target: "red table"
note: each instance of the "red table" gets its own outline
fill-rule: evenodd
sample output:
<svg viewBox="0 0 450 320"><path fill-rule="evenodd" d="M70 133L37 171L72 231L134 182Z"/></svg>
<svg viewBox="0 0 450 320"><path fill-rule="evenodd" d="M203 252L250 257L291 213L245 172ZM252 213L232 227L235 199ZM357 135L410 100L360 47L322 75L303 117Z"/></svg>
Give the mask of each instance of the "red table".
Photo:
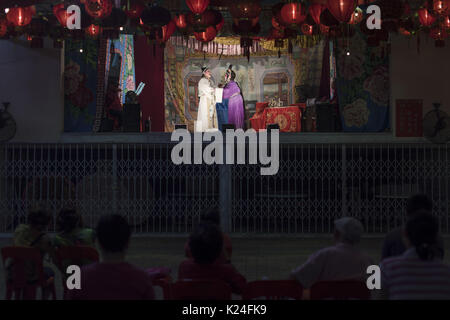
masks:
<svg viewBox="0 0 450 320"><path fill-rule="evenodd" d="M257 131L266 128L270 124L278 123L281 132L301 132L301 117L302 113L299 106L289 106L287 107L265 108L262 114L256 114L251 120L252 128Z"/></svg>

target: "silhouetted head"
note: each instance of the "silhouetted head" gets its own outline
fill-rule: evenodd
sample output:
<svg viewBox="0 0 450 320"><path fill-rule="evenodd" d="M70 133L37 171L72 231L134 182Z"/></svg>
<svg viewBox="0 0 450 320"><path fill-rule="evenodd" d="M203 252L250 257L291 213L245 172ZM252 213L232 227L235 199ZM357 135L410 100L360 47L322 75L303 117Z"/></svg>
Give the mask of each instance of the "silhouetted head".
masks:
<svg viewBox="0 0 450 320"><path fill-rule="evenodd" d="M438 224L437 219L428 212L424 210L417 212L407 221L405 229L405 235L410 246L415 247L417 254L421 260L431 260L438 255L437 248Z"/></svg>
<svg viewBox="0 0 450 320"><path fill-rule="evenodd" d="M50 221L50 216L47 212L47 211L40 209L36 209L34 210L30 210L27 217L27 222L31 227L40 231L44 231L47 228Z"/></svg>
<svg viewBox="0 0 450 320"><path fill-rule="evenodd" d="M82 221L81 216L75 209L69 208L63 208L59 213L57 217L56 226L58 231L61 232L68 233L72 231L77 228L82 227Z"/></svg>
<svg viewBox="0 0 450 320"><path fill-rule="evenodd" d="M101 217L97 225L96 232L97 238L99 243L102 250L109 253L116 253L125 252L128 247L129 242L131 234L131 230L129 225L126 219L119 215L106 215Z"/></svg>
<svg viewBox="0 0 450 320"><path fill-rule="evenodd" d="M416 212L424 210L430 212L432 211L432 203L428 196L424 194L418 194L411 196L408 200L406 209L406 213L408 217L410 217L416 213Z"/></svg>
<svg viewBox="0 0 450 320"><path fill-rule="evenodd" d="M193 258L196 263L201 264L212 264L220 255L223 249L223 241L222 234L218 226L212 223L206 222L202 222L195 228L189 239L189 245L191 252Z"/></svg>
<svg viewBox="0 0 450 320"><path fill-rule="evenodd" d="M220 226L220 213L219 208L214 207L214 208L209 209L203 216L202 214L201 221L204 222L209 222L214 224L218 226Z"/></svg>
<svg viewBox="0 0 450 320"><path fill-rule="evenodd" d="M344 243L354 245L359 243L364 230L361 222L356 219L352 217L344 217L334 221L335 227L335 240Z"/></svg>

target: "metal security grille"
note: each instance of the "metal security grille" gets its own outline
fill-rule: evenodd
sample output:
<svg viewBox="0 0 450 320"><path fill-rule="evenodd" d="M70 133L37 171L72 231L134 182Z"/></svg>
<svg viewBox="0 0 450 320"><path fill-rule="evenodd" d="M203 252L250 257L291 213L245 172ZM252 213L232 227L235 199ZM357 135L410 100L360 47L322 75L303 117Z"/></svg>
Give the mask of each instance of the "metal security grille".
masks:
<svg viewBox="0 0 450 320"><path fill-rule="evenodd" d="M126 215L135 232L150 233L189 233L202 213L214 206L220 207L223 229L236 233L275 233L280 234L327 233L332 231L334 218L346 215L360 218L368 233L384 233L401 224L404 219L404 211L407 197L412 193L423 192L433 199L434 213L439 219L442 232L449 233L450 151L446 145L414 144L307 144L284 143L280 144L280 166L278 174L273 176L260 176L260 165L173 165L170 156L173 143L150 144L3 144L0 148L0 232L12 232L18 223L24 222L29 208L39 206L47 208L55 218L60 208L68 206L77 208L82 214L85 224L94 227L100 215L114 212ZM56 228L54 218L51 229Z"/></svg>

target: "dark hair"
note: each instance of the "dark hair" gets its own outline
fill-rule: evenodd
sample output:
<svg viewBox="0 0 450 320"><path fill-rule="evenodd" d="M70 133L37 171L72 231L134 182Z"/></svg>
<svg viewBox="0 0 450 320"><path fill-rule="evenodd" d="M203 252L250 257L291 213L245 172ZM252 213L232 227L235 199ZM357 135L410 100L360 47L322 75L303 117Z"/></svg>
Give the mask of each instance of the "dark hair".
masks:
<svg viewBox="0 0 450 320"><path fill-rule="evenodd" d="M33 227L40 229L43 229L48 226L48 225L50 221L50 215L45 211L41 209L37 209L35 210L30 210L27 217L27 223Z"/></svg>
<svg viewBox="0 0 450 320"><path fill-rule="evenodd" d="M418 211L423 210L430 212L432 211L432 203L428 196L424 194L417 194L410 197L407 202L406 212L408 216L410 216L414 214Z"/></svg>
<svg viewBox="0 0 450 320"><path fill-rule="evenodd" d="M232 67L234 66L230 65L227 71L227 72L230 76L230 79L234 81L236 77L236 75L234 71L233 72Z"/></svg>
<svg viewBox="0 0 450 320"><path fill-rule="evenodd" d="M97 225L96 230L96 234L98 241L100 245L105 251L114 253L115 252L123 252L127 248L131 234L131 230L129 225L126 219L119 215L103 215L100 219Z"/></svg>
<svg viewBox="0 0 450 320"><path fill-rule="evenodd" d="M209 209L205 214L201 216L201 221L204 222L209 222L214 224L218 226L220 226L220 213L219 208L214 207L214 208Z"/></svg>
<svg viewBox="0 0 450 320"><path fill-rule="evenodd" d="M436 244L437 246L438 224L436 218L426 211L420 211L408 220L406 224L406 235L410 242L416 249L418 255L421 260L431 260L437 255Z"/></svg>
<svg viewBox="0 0 450 320"><path fill-rule="evenodd" d="M67 233L72 231L73 230L78 227L82 227L82 222L81 215L79 215L75 209L69 208L63 208L59 213L57 217L56 226L58 231Z"/></svg>
<svg viewBox="0 0 450 320"><path fill-rule="evenodd" d="M189 245L191 252L193 258L196 263L201 264L212 264L220 255L223 249L223 241L222 234L218 226L212 223L206 222L202 222L195 228L189 239Z"/></svg>

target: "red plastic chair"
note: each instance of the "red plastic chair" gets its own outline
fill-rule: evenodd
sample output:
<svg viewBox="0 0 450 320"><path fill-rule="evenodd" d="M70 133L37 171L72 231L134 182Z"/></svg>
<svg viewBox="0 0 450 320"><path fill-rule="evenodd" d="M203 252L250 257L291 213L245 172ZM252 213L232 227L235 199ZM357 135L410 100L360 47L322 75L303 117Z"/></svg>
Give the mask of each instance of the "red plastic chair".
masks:
<svg viewBox="0 0 450 320"><path fill-rule="evenodd" d="M258 281L249 282L244 290L242 296L242 300L250 300L263 297L269 300L280 300L285 298L289 298L297 300L302 300L303 289L300 283L296 281L292 280L262 280Z"/></svg>
<svg viewBox="0 0 450 320"><path fill-rule="evenodd" d="M227 284L221 281L215 280L185 280L181 281L178 281L170 285L170 294L171 300L231 300L232 296L232 292L231 287Z"/></svg>
<svg viewBox="0 0 450 320"><path fill-rule="evenodd" d="M76 265L80 267L85 265L99 261L99 254L96 249L88 246L63 246L55 250L55 256L56 260L55 262L62 275L62 284L64 291L64 297L66 297L67 291L67 287L65 283L67 278L66 275L66 270L67 266L72 265Z"/></svg>
<svg viewBox="0 0 450 320"><path fill-rule="evenodd" d="M172 282L172 279L170 275L163 278L159 278L154 280L152 284L154 285L152 286L156 286L161 288L163 293L163 299L166 300L170 300L171 298L171 294L170 294Z"/></svg>
<svg viewBox="0 0 450 320"><path fill-rule="evenodd" d="M310 294L310 300L323 300L327 299L334 300L370 300L370 292L365 283L361 281L347 280L349 281L329 281L319 282L315 284L311 287Z"/></svg>
<svg viewBox="0 0 450 320"><path fill-rule="evenodd" d="M6 280L6 299L10 301L13 297L17 300L36 300L36 292L38 288L49 287L53 300L56 300L56 292L53 278L46 280L44 274L43 261L41 253L37 248L13 246L1 248L2 259L4 267L6 268L6 263L9 258L12 264L11 271L12 278ZM30 263L34 266L37 277L37 281L31 283L27 281L26 268L26 263Z"/></svg>

